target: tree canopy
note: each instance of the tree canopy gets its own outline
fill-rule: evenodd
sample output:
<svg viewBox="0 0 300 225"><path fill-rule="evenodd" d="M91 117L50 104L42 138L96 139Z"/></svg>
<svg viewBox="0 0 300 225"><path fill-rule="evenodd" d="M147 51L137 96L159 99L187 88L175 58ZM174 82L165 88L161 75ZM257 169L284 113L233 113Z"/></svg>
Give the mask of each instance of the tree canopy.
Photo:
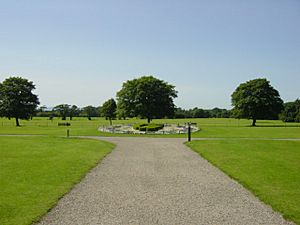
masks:
<svg viewBox="0 0 300 225"><path fill-rule="evenodd" d="M91 120L91 117L96 117L100 116L100 107L95 107L90 105L85 107L82 110L82 111L81 115L84 116L88 117L89 120Z"/></svg>
<svg viewBox="0 0 300 225"><path fill-rule="evenodd" d="M285 122L300 122L300 100L298 99L293 102L288 102L284 103L284 109L280 115L280 119L284 121Z"/></svg>
<svg viewBox="0 0 300 225"><path fill-rule="evenodd" d="M37 107L39 103L38 96L31 92L36 88L32 81L28 81L27 79L20 77L11 77L4 80L0 85L0 115L5 117L12 118L16 118L16 126L19 126L19 119L28 119L33 116Z"/></svg>
<svg viewBox="0 0 300 225"><path fill-rule="evenodd" d="M188 109L176 108L174 118L227 118L231 117L231 110L223 109L221 109L216 107L212 109L203 109L196 107L192 109Z"/></svg>
<svg viewBox="0 0 300 225"><path fill-rule="evenodd" d="M66 117L70 115L70 105L68 104L62 104L55 106L53 109L53 111L57 112L60 117L62 117L62 120L66 120Z"/></svg>
<svg viewBox="0 0 300 225"><path fill-rule="evenodd" d="M110 121L110 125L112 125L112 118L113 120L116 116L117 105L114 99L112 98L110 99L105 102L104 103L101 108L102 113L104 117L108 118Z"/></svg>
<svg viewBox="0 0 300 225"><path fill-rule="evenodd" d="M79 116L80 112L80 107L79 109L76 105L72 105L69 109L69 116L71 121L73 117Z"/></svg>
<svg viewBox="0 0 300 225"><path fill-rule="evenodd" d="M240 118L246 118L254 120L253 121L251 126L255 126L257 119L277 119L278 115L281 111L283 107L283 102L280 96L278 91L272 87L267 79L261 78L248 81L239 85L233 93L232 96L232 105L234 106L233 113L235 117Z"/></svg>
<svg viewBox="0 0 300 225"><path fill-rule="evenodd" d="M174 115L175 105L173 99L177 97L177 91L175 90L175 86L171 85L164 81L156 78L152 76L142 76L142 77L124 82L121 90L117 94L118 108L118 112L122 112L123 116L135 117L139 116L143 118L147 118L149 123L152 119L156 118L171 117Z"/></svg>

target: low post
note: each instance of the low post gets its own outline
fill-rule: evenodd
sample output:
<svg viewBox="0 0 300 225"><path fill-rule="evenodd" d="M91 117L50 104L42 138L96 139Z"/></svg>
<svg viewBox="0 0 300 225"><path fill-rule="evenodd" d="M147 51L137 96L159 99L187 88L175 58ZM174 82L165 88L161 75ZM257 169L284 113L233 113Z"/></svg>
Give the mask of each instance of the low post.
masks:
<svg viewBox="0 0 300 225"><path fill-rule="evenodd" d="M69 139L69 129L67 129L67 136Z"/></svg>
<svg viewBox="0 0 300 225"><path fill-rule="evenodd" d="M188 123L188 142L192 141L191 140L191 123Z"/></svg>

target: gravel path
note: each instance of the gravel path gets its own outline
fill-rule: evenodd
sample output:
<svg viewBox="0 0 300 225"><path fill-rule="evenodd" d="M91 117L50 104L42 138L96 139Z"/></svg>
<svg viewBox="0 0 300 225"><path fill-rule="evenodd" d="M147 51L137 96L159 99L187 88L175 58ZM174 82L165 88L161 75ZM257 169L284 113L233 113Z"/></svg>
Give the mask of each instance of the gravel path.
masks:
<svg viewBox="0 0 300 225"><path fill-rule="evenodd" d="M106 140L117 144L117 148L89 173L72 191L59 201L58 205L51 210L42 220L39 224L68 225L91 225L96 224L115 225L122 224L126 225L133 224L145 225L150 224L173 225L177 224L206 225L238 225L257 224L264 225L293 224L284 220L279 214L274 212L270 207L264 204L241 186L184 145L182 139L152 138L126 138L116 137L114 138L97 138L102 140Z"/></svg>

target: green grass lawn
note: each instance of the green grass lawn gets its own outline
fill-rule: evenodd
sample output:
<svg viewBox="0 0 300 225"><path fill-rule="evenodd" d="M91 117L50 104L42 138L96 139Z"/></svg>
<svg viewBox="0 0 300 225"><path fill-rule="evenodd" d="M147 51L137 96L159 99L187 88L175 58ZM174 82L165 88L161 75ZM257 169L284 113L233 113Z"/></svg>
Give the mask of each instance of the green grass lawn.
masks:
<svg viewBox="0 0 300 225"><path fill-rule="evenodd" d="M200 127L201 131L193 133L193 137L217 137L221 138L225 137L260 138L300 138L300 123L284 123L281 121L272 121L268 120L264 121L260 120L257 123L258 127L250 127L251 121L247 120L212 118L208 119L169 119L153 120L153 123L164 123L183 124L190 121L195 123ZM71 127L59 127L57 124L62 121L58 118L56 118L52 121L42 118L35 117L33 120L25 121L27 120L21 120L21 127L15 127L15 121L2 118L0 118L0 134L39 134L56 136L59 135L66 135L66 130L69 129L71 135L76 136L80 135L84 136L91 135L114 136L144 136L146 135L128 135L104 133L97 130L99 126L109 125L109 122L103 118L96 118L90 121L85 118L73 118L73 121L66 120L71 123ZM129 119L127 120L114 120L113 124L133 124L146 122L146 120L134 119ZM180 134L182 135L175 134L177 135L168 135L168 137L184 137L187 135ZM166 137L166 135L148 135L146 136L158 137Z"/></svg>
<svg viewBox="0 0 300 225"><path fill-rule="evenodd" d="M190 147L230 176L232 177L250 190L263 201L269 204L276 210L280 212L287 218L294 221L300 225L300 141L283 141L243 140L202 140L200 141L193 141L186 144Z"/></svg>
<svg viewBox="0 0 300 225"><path fill-rule="evenodd" d="M62 121L57 117L52 121L42 118L36 117L31 120L20 120L22 127L16 127L14 120L0 118L0 134L28 134L47 135L43 137L0 137L0 224L28 224L44 213L57 202L58 198L68 191L73 185L81 179L83 175L113 148L112 144L91 140L57 138L57 136L65 136L68 128L71 136L106 136L169 137L186 137L186 135L127 135L98 132L98 126L109 125L109 121L102 118L94 118L90 121L85 118L73 118L70 127L59 127L57 123ZM207 141L194 141L188 145L251 190L264 201L270 204L275 209L283 213L287 218L292 219L300 224L300 158L300 142L292 141L222 140L211 140ZM257 121L257 127L250 127L251 121L247 120L209 118L211 119L169 119L153 120L152 123L162 123L183 124L187 122L195 122L201 130L192 134L192 137L209 138L300 138L300 123L284 123L280 121L261 120ZM113 124L131 124L147 122L146 120L134 119L127 120L114 120Z"/></svg>
<svg viewBox="0 0 300 225"><path fill-rule="evenodd" d="M51 137L0 137L0 225L21 225L30 224L44 214L55 205L59 198L69 191L75 183L79 182L87 172L93 167L107 154L113 149L114 145L106 142L102 142L94 140Z"/></svg>

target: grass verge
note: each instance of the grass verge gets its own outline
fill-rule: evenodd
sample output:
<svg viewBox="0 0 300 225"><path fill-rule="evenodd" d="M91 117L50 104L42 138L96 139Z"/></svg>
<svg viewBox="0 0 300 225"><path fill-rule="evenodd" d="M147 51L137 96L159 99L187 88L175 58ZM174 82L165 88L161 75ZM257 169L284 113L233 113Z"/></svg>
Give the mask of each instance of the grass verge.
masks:
<svg viewBox="0 0 300 225"><path fill-rule="evenodd" d="M55 205L59 198L69 191L73 185L80 181L91 168L95 166L98 162L114 148L114 145L106 142L102 142L94 140L50 137L0 137L0 200L0 224L5 225L26 225L36 221L52 207Z"/></svg>
<svg viewBox="0 0 300 225"><path fill-rule="evenodd" d="M221 140L219 141L205 140L203 141L194 141L186 144L191 148L227 174L239 182L244 186L250 190L263 201L272 206L273 209L280 212L288 219L300 224L300 141L273 141L251 140Z"/></svg>

